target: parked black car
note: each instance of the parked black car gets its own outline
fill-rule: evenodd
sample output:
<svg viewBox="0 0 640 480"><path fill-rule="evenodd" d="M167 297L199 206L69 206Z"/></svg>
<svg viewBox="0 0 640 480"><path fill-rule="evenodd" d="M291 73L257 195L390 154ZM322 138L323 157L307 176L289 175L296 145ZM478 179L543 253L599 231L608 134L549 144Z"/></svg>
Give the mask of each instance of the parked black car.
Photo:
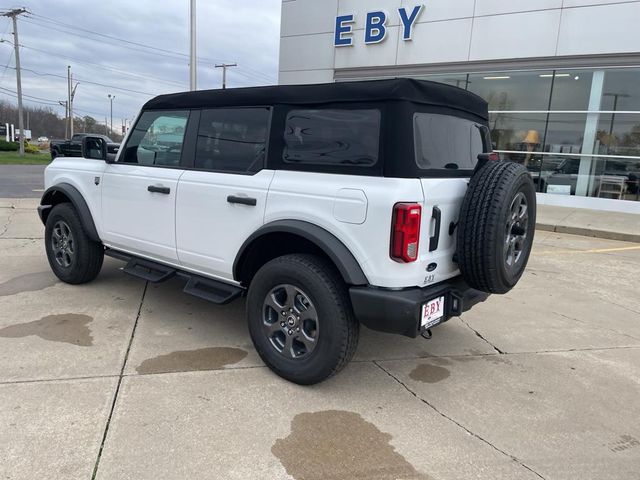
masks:
<svg viewBox="0 0 640 480"><path fill-rule="evenodd" d="M108 136L90 133L77 133L72 136L71 140L52 140L50 143L51 158L54 159L59 156L70 157L78 157L82 156L82 139L88 136L103 138L107 144L107 158L113 160L115 157L120 147L120 144L113 142Z"/></svg>

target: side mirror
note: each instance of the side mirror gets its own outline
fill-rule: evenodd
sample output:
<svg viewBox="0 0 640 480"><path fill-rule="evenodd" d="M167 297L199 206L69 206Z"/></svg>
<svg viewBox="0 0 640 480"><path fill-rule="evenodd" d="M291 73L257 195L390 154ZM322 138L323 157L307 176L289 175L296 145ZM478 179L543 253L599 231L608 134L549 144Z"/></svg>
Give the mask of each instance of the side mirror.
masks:
<svg viewBox="0 0 640 480"><path fill-rule="evenodd" d="M96 159L106 161L107 159L107 145L105 140L101 137L87 136L82 139L82 154L83 158L92 159Z"/></svg>

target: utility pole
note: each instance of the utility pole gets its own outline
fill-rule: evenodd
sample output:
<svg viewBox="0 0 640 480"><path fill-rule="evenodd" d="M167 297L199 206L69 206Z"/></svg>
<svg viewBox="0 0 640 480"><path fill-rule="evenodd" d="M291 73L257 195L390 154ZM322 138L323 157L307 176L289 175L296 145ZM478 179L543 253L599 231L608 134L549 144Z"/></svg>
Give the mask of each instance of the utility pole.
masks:
<svg viewBox="0 0 640 480"><path fill-rule="evenodd" d="M220 64L216 64L214 68L223 68L222 87L224 89L226 89L226 72L227 68L232 67L236 67L238 63L229 64L224 63Z"/></svg>
<svg viewBox="0 0 640 480"><path fill-rule="evenodd" d="M27 10L23 8L19 8L5 12L2 16L11 17L13 25L14 45L16 65L17 96L18 100L18 121L20 133L19 146L20 156L24 156L24 139L25 135L24 128L23 107L22 98L21 73L19 50L19 43L17 25L17 16L27 12Z"/></svg>
<svg viewBox="0 0 640 480"><path fill-rule="evenodd" d="M67 129L70 133L69 138L73 136L73 123L71 111L72 111L71 93L72 87L71 88L72 83L71 76L71 66L67 66L67 80L68 94L67 98L68 112L68 116L67 120L69 123L69 128Z"/></svg>
<svg viewBox="0 0 640 480"><path fill-rule="evenodd" d="M73 79L71 71L71 66L68 66L68 100L69 122L69 133L70 139L74 134L74 123L73 104L75 93L79 83L72 87L73 83Z"/></svg>
<svg viewBox="0 0 640 480"><path fill-rule="evenodd" d="M190 90L193 91L197 89L197 71L196 48L196 0L190 0Z"/></svg>

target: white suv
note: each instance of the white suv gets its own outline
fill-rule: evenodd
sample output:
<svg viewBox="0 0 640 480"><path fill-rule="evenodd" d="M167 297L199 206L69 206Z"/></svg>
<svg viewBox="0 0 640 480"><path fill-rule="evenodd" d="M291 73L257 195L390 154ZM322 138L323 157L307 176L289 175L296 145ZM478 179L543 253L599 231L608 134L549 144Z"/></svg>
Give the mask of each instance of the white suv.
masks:
<svg viewBox="0 0 640 480"><path fill-rule="evenodd" d="M258 354L274 372L298 384L315 384L340 370L353 357L361 323L373 329L413 337L463 312L492 293L504 293L515 285L525 268L533 239L536 207L533 181L521 165L498 161L492 153L486 102L469 92L442 84L405 79L379 81L187 92L160 96L145 104L115 160L107 160L104 139L90 136L83 141L83 158L58 158L45 170L45 191L38 211L46 229L46 250L52 270L63 281L75 284L91 281L100 271L104 254L126 261L125 272L156 283L177 275L186 278L185 292L222 304L246 294L248 327Z"/></svg>

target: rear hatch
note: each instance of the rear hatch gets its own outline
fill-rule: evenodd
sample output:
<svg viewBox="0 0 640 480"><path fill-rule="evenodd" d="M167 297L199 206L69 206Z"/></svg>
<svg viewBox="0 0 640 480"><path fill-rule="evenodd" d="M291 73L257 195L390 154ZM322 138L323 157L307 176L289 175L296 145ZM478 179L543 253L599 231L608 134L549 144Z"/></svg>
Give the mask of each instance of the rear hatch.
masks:
<svg viewBox="0 0 640 480"><path fill-rule="evenodd" d="M478 154L490 151L491 147L488 129L485 125L457 116L418 112L414 114L413 121L416 163L424 174L421 180L424 197L420 244L420 258L427 272L425 284L435 283L455 276L459 273L457 265L453 261L456 248L455 232L460 208L467 189L468 182L478 161Z"/></svg>

